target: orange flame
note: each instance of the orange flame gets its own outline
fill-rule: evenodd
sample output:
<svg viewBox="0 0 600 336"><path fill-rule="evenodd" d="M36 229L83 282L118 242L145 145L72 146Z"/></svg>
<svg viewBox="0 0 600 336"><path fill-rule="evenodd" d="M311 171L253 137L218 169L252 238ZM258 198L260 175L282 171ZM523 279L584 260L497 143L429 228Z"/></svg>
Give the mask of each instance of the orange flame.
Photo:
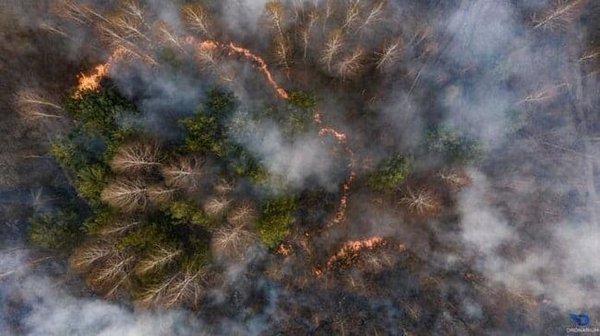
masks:
<svg viewBox="0 0 600 336"><path fill-rule="evenodd" d="M354 153L349 146L347 140L347 135L332 128L326 127L322 127L319 132L319 136L331 135L336 139L339 144L343 146L344 150L349 154L350 160L350 173L343 185L342 192L342 196L340 199L337 211L335 216L328 226L336 225L342 223L346 218L350 188L356 178L356 174L353 168L355 164ZM322 120L320 112L318 110L315 112L314 119L315 123L320 126L322 125Z"/></svg>
<svg viewBox="0 0 600 336"><path fill-rule="evenodd" d="M80 99L82 97L82 93L86 91L98 91L100 88L100 83L102 79L108 75L109 71L109 63L99 65L94 68L94 72L88 75L82 73L79 75L77 89L72 98Z"/></svg>
<svg viewBox="0 0 600 336"><path fill-rule="evenodd" d="M386 245L386 241L381 237L376 236L365 240L354 241L350 241L346 242L338 252L328 260L327 264L327 268L331 269L337 261L344 259L350 256L355 255L366 249L368 250L372 250Z"/></svg>
<svg viewBox="0 0 600 336"><path fill-rule="evenodd" d="M260 57L253 53L248 49L236 45L232 42L225 44L212 40L207 40L197 43L200 50L212 50L221 49L226 51L231 56L237 54L249 60L256 65L260 72L264 74L268 82L280 98L287 100L289 97L288 93L275 81L273 76L268 67L267 63ZM194 40L189 38L185 40L188 44Z"/></svg>
<svg viewBox="0 0 600 336"><path fill-rule="evenodd" d="M88 91L99 91L102 79L109 75L110 70L112 65L124 57L126 50L122 48L117 48L111 55L106 63L98 65L94 68L94 72L87 75L81 73L78 77L78 82L77 89L73 95L73 98L78 99L82 97L83 92Z"/></svg>
<svg viewBox="0 0 600 336"><path fill-rule="evenodd" d="M182 43L196 45L199 51L204 51L208 50L213 51L219 49L226 51L230 55L240 55L249 60L256 65L260 72L262 72L270 85L281 99L288 100L290 95L276 82L265 61L260 57L251 52L250 50L239 46L231 42L226 44L213 40L205 40L198 43L195 38L187 36L181 39ZM329 225L342 223L345 220L350 188L356 177L356 173L351 169L354 165L354 155L347 142L347 135L330 127L321 127L319 134L321 136L332 135L350 156L351 160L350 165L351 171L349 176L343 185L342 194L335 216ZM100 81L109 74L112 65L123 57L128 52L124 49L118 47L105 64L98 65L95 69L95 72L89 75L80 74L79 83L76 91L73 97L79 99L84 91L96 91L100 89ZM322 126L321 113L317 110L314 117L315 123L320 126Z"/></svg>

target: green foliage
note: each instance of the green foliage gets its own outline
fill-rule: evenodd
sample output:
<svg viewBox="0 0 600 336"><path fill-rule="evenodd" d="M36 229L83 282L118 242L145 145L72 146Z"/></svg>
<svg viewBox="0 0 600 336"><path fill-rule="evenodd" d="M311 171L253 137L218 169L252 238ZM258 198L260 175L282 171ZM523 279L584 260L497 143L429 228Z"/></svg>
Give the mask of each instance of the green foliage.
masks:
<svg viewBox="0 0 600 336"><path fill-rule="evenodd" d="M59 163L62 166L74 170L85 165L86 161L82 155L77 145L69 139L62 139L51 144L50 153Z"/></svg>
<svg viewBox="0 0 600 336"><path fill-rule="evenodd" d="M483 153L483 147L481 143L476 140L448 127L438 127L428 132L427 141L429 150L443 155L449 163L467 163L479 159Z"/></svg>
<svg viewBox="0 0 600 336"><path fill-rule="evenodd" d="M96 206L101 204L100 194L106 185L109 173L105 165L96 164L91 166L85 167L81 169L77 172L77 189L80 195L86 199L91 205Z"/></svg>
<svg viewBox="0 0 600 336"><path fill-rule="evenodd" d="M107 163L111 161L114 156L122 146L129 141L132 141L132 139L140 138L141 134L136 130L132 128L125 127L119 129L112 133L109 137L105 139L106 143L105 150L102 159L103 162Z"/></svg>
<svg viewBox="0 0 600 336"><path fill-rule="evenodd" d="M147 223L140 228L132 231L120 239L116 245L119 249L132 248L144 252L150 251L157 246L164 246L170 243L169 237L166 230L158 223Z"/></svg>
<svg viewBox="0 0 600 336"><path fill-rule="evenodd" d="M284 138L290 139L310 131L314 124L313 120L314 116L314 109L309 107L314 105L308 98L306 101L295 102L301 106L292 103L276 106L266 107L255 113L254 118L259 122L265 120L270 120L277 123L281 131Z"/></svg>
<svg viewBox="0 0 600 336"><path fill-rule="evenodd" d="M195 153L213 153L220 157L223 156L223 137L222 130L219 126L218 121L214 116L205 115L200 112L195 117L182 120L180 123L187 131L187 136L185 140L184 147L185 151Z"/></svg>
<svg viewBox="0 0 600 336"><path fill-rule="evenodd" d="M181 268L194 271L199 270L204 267L209 263L211 259L210 248L209 240L204 237L195 237L190 239L190 246L194 248L190 249L190 247L183 256L181 260Z"/></svg>
<svg viewBox="0 0 600 336"><path fill-rule="evenodd" d="M300 91L293 91L289 93L289 98L288 100L289 104L302 109L314 109L317 105L317 99L314 95Z"/></svg>
<svg viewBox="0 0 600 336"><path fill-rule="evenodd" d="M213 224L207 215L199 208L190 202L184 201L174 201L170 206L168 210L169 215L176 221L173 222L178 224L187 223L202 226L208 228L210 228Z"/></svg>
<svg viewBox="0 0 600 336"><path fill-rule="evenodd" d="M101 153L101 146L97 146L99 143L97 138L89 137L81 133L78 128L66 137L54 142L51 144L50 153L59 163L63 167L76 171L86 166L86 165L98 162L96 157L98 153Z"/></svg>
<svg viewBox="0 0 600 336"><path fill-rule="evenodd" d="M227 156L229 159L229 165L228 169L237 176L249 178L251 180L257 179L261 177L265 172L263 168L254 157L250 152L243 147L238 145L233 145L229 147L229 151Z"/></svg>
<svg viewBox="0 0 600 336"><path fill-rule="evenodd" d="M400 155L394 155L381 163L376 171L369 177L368 184L374 189L378 191L387 191L395 189L404 182L411 172L411 164L410 160Z"/></svg>
<svg viewBox="0 0 600 336"><path fill-rule="evenodd" d="M183 147L186 152L201 153L212 153L220 157L224 156L226 143L225 123L235 108L235 99L232 93L218 90L215 89L209 92L206 103L204 105L193 118L181 120L180 123L187 132Z"/></svg>
<svg viewBox="0 0 600 336"><path fill-rule="evenodd" d="M101 205L94 208L94 212L93 215L86 219L83 225L86 233L91 235L95 234L104 227L113 223L117 220L116 216L110 208L109 206Z"/></svg>
<svg viewBox="0 0 600 336"><path fill-rule="evenodd" d="M97 91L84 91L79 99L71 97L66 100L64 104L66 111L74 117L84 131L93 134L109 136L118 130L118 119L127 111L135 111L134 107L122 96L118 92L112 85L108 85Z"/></svg>
<svg viewBox="0 0 600 336"><path fill-rule="evenodd" d="M257 226L258 235L262 243L269 249L274 249L291 233L291 227L295 221L295 216L297 209L297 200L292 197L285 197L276 199L268 200L263 206L261 214Z"/></svg>
<svg viewBox="0 0 600 336"><path fill-rule="evenodd" d="M40 215L32 218L29 233L29 238L32 243L42 248L63 252L69 252L82 241L83 235L81 228L81 222L76 212L69 210L65 210L47 214Z"/></svg>

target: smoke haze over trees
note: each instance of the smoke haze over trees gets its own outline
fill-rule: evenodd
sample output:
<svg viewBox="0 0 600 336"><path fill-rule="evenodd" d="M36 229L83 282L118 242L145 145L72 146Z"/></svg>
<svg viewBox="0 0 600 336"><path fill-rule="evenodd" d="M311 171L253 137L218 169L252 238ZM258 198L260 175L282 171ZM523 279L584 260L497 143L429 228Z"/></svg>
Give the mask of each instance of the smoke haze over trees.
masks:
<svg viewBox="0 0 600 336"><path fill-rule="evenodd" d="M588 314L595 328L600 311L600 221L598 211L599 138L600 5L587 0L425 0L260 0L188 1L0 0L0 87L2 148L0 155L0 335L559 335L574 324L568 314Z"/></svg>

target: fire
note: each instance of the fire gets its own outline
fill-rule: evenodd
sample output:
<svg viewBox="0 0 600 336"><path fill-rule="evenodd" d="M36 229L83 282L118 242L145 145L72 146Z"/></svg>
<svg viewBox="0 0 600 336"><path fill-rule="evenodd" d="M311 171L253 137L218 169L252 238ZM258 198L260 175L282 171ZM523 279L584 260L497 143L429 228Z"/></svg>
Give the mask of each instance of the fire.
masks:
<svg viewBox="0 0 600 336"><path fill-rule="evenodd" d="M340 199L337 211L335 216L328 226L336 225L342 223L346 217L350 189L356 177L356 173L353 169L355 164L354 153L347 143L347 135L332 128L326 127L322 127L319 132L320 136L332 135L348 154L350 158L350 173L343 185L342 192L342 196ZM317 125L322 126L322 120L320 112L317 110L314 116L314 120Z"/></svg>
<svg viewBox="0 0 600 336"><path fill-rule="evenodd" d="M239 46L231 42L229 44L225 44L212 40L207 40L197 43L199 50L215 50L220 49L226 51L229 56L236 55L240 55L249 60L256 65L260 72L264 74L268 82L280 98L287 100L289 96L286 90L279 86L279 84L275 81L273 76L268 67L267 63L260 57L253 53L248 49ZM194 39L186 39L186 42L190 43Z"/></svg>
<svg viewBox="0 0 600 336"><path fill-rule="evenodd" d="M372 250L386 245L386 241L381 237L376 236L365 240L351 241L346 242L338 252L328 260L327 264L327 268L330 269L338 262L348 258L358 255L361 251L366 250Z"/></svg>
<svg viewBox="0 0 600 336"><path fill-rule="evenodd" d="M77 89L72 97L78 99L82 98L82 93L86 91L99 91L102 79L109 75L110 70L112 65L123 58L126 54L126 50L122 48L117 48L111 55L106 63L95 66L93 73L86 75L82 73L79 75Z"/></svg>
<svg viewBox="0 0 600 336"><path fill-rule="evenodd" d="M278 249L277 252L277 254L279 254L283 256L288 256L292 254L293 252L292 246L288 244L281 244Z"/></svg>
<svg viewBox="0 0 600 336"><path fill-rule="evenodd" d="M239 55L247 59L257 66L258 70L266 77L267 81L281 99L285 100L289 100L289 93L277 83L269 69L267 63L260 57L252 52L248 49L241 47L231 42L227 43L223 43L213 40L206 40L198 42L195 38L187 36L181 39L182 42L189 45L195 45L199 53L201 52L223 50L230 56L235 55ZM354 166L354 154L348 144L347 139L347 135L333 128L327 127L323 127L320 113L317 109L314 118L315 123L321 127L318 135L325 136L332 135L350 156L350 167L351 171L349 176L345 182L342 189L342 195L335 216L329 225L339 224L345 220L348 203L349 192L352 184L356 177L356 173L352 169ZM100 83L103 78L109 75L110 70L113 64L122 59L128 52L121 48L117 48L106 63L96 66L95 71L88 75L81 74L79 78L79 83L73 98L81 98L83 91L96 91L100 89Z"/></svg>
<svg viewBox="0 0 600 336"><path fill-rule="evenodd" d="M83 92L88 91L98 91L100 88L100 83L102 79L108 75L109 71L109 63L99 65L94 68L94 72L88 75L81 73L79 76L78 82L77 89L73 96L74 98L79 99L81 98Z"/></svg>

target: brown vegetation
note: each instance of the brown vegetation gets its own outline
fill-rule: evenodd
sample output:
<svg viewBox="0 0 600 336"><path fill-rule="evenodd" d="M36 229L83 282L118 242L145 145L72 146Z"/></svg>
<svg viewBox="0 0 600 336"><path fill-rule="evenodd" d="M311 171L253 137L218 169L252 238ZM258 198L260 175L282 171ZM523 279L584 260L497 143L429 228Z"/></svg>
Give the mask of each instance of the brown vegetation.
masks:
<svg viewBox="0 0 600 336"><path fill-rule="evenodd" d="M55 113L64 110L61 106L54 102L39 91L35 91L31 89L21 89L15 96L16 109L23 118L28 121L36 121L40 119L56 119L63 118L62 116ZM54 113L48 111L52 110Z"/></svg>
<svg viewBox="0 0 600 336"><path fill-rule="evenodd" d="M199 157L180 157L171 163L161 167L160 171L165 179L167 186L190 191L194 191L198 189L205 174L204 167L206 160Z"/></svg>
<svg viewBox="0 0 600 336"><path fill-rule="evenodd" d="M145 209L148 205L148 188L143 180L138 179L132 180L122 178L113 181L108 184L106 188L102 191L101 198L103 202L126 213L133 212Z"/></svg>
<svg viewBox="0 0 600 336"><path fill-rule="evenodd" d="M137 174L147 172L158 167L160 165L159 158L160 149L157 143L152 141L139 141L122 146L110 162L111 167L115 172Z"/></svg>

